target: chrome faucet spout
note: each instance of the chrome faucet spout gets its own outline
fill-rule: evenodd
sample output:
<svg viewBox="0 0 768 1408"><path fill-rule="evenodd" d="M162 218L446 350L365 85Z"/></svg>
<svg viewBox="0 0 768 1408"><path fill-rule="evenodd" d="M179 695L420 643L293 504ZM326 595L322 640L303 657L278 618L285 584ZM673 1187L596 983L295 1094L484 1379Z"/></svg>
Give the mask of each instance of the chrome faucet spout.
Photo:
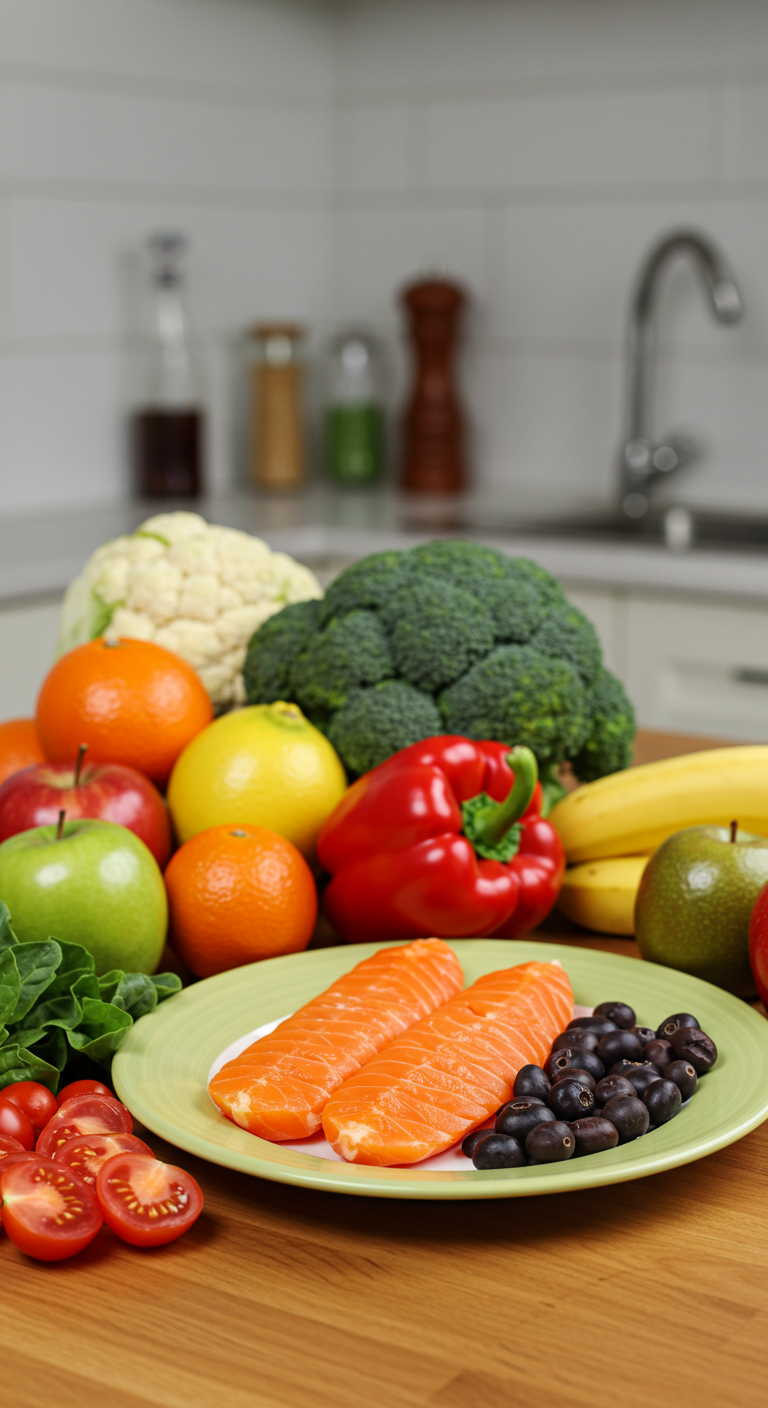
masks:
<svg viewBox="0 0 768 1408"><path fill-rule="evenodd" d="M687 253L699 272L714 316L724 324L735 323L743 314L743 303L737 284L721 251L708 237L695 230L682 229L668 234L654 246L641 269L631 308L627 345L628 393L626 432L620 460L620 503L627 517L639 518L647 511L649 485L661 475L669 474L695 458L700 451L696 442L684 435L670 435L660 442L654 442L651 426L651 383L655 344L655 315L661 273L675 256Z"/></svg>

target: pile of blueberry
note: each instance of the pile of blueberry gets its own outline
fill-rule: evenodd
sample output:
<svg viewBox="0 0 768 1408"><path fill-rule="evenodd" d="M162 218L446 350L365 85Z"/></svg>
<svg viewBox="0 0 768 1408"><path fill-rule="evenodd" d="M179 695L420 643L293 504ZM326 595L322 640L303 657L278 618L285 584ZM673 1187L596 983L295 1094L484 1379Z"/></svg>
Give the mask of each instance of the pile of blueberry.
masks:
<svg viewBox="0 0 768 1408"><path fill-rule="evenodd" d="M568 1160L571 1156L596 1153L633 1140L673 1118L696 1089L699 1077L709 1071L717 1060L717 1047L690 1013L678 1013L666 1018L656 1030L636 1025L635 1011L623 1002L604 1002L594 1009L594 1016L574 1018L554 1040L545 1066L526 1065L516 1074L512 1099L498 1111L494 1129L475 1129L464 1141L461 1149L480 1171Z"/></svg>

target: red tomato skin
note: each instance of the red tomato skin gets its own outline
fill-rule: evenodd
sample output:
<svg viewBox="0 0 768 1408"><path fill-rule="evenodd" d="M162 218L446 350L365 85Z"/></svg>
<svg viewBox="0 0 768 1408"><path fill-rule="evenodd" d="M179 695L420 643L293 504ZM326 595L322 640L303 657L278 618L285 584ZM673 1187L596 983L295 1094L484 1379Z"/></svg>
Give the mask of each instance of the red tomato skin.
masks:
<svg viewBox="0 0 768 1408"><path fill-rule="evenodd" d="M107 1158L120 1154L141 1154L154 1159L154 1152L142 1140L132 1134L118 1132L114 1134L97 1134L90 1136L75 1136L57 1149L53 1156L54 1162L61 1162L91 1187L95 1188L98 1171ZM104 1156L93 1173L87 1157L89 1149L96 1159L103 1152Z"/></svg>
<svg viewBox="0 0 768 1408"><path fill-rule="evenodd" d="M174 1166L163 1164L153 1159L154 1170L162 1171L168 1180L180 1186L185 1196L184 1208L177 1213L168 1214L151 1223L144 1212L131 1211L127 1204L127 1197L140 1201L132 1180L142 1173L148 1161L144 1155L117 1155L103 1163L97 1178L96 1190L104 1220L117 1236L134 1246L145 1247L164 1245L178 1238L194 1224L203 1208L203 1194L198 1183L190 1174ZM115 1186L116 1182L129 1187L127 1196ZM157 1201L166 1202L176 1194L170 1191ZM151 1204L143 1204L147 1209Z"/></svg>
<svg viewBox="0 0 768 1408"><path fill-rule="evenodd" d="M13 1136L4 1134L0 1134L0 1160L12 1154L21 1153L25 1152L22 1144Z"/></svg>
<svg viewBox="0 0 768 1408"><path fill-rule="evenodd" d="M39 1134L57 1110L57 1100L48 1088L37 1082L31 1081L20 1081L3 1089L3 1097L12 1101L26 1114L32 1125L35 1135Z"/></svg>
<svg viewBox="0 0 768 1408"><path fill-rule="evenodd" d="M36 1157L21 1160L5 1171L0 1186L3 1226L10 1239L25 1254L41 1261L59 1261L75 1255L86 1247L98 1233L103 1221L98 1201L92 1189L74 1174L49 1159ZM53 1183L68 1200L68 1210L75 1213L74 1221L61 1229L41 1225L41 1219L34 1207L35 1187L41 1181Z"/></svg>
<svg viewBox="0 0 768 1408"><path fill-rule="evenodd" d="M4 1094L0 1094L0 1133L11 1136L19 1142L25 1150L30 1151L35 1148L35 1133L32 1125L28 1117L18 1105L6 1098Z"/></svg>
<svg viewBox="0 0 768 1408"><path fill-rule="evenodd" d="M111 1090L104 1084L95 1080L85 1079L72 1082L64 1087L57 1095L56 1100L58 1108L68 1099L82 1094L103 1095L113 1099L116 1098Z"/></svg>
<svg viewBox="0 0 768 1408"><path fill-rule="evenodd" d="M45 1156L52 1156L63 1143L77 1135L82 1136L99 1133L132 1133L132 1119L126 1107L113 1096L83 1095L72 1097L63 1104L45 1127L37 1142L36 1151Z"/></svg>

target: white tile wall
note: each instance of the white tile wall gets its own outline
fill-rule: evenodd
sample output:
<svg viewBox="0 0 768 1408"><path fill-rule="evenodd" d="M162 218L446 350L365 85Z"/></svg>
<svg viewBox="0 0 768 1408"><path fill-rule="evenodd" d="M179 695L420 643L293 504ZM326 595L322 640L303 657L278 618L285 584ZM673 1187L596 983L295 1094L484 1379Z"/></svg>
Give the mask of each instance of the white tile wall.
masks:
<svg viewBox="0 0 768 1408"><path fill-rule="evenodd" d="M667 276L660 325L658 430L681 424L698 432L707 452L680 482L691 499L768 506L768 5L760 0L508 0L95 0L0 0L0 507L115 497L128 489L123 418L137 377L136 254L149 230L172 223L190 233L190 269L210 410L210 480L223 486L242 470L243 428L238 337L255 318L288 316L324 331L332 318L370 319L399 344L398 288L420 271L441 267L464 280L472 298L462 369L478 484L510 493L533 482L553 492L609 492L620 433L624 326L630 287L640 258L660 231L693 223L719 240L739 276L748 312L742 323L726 330L711 321L691 270L677 265ZM392 384L402 388L405 364L400 348Z"/></svg>

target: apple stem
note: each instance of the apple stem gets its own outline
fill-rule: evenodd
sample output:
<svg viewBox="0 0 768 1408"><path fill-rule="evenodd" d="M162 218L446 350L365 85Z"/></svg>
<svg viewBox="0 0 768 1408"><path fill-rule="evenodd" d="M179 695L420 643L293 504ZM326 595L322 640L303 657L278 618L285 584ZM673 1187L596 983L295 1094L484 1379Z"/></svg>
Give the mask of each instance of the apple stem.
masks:
<svg viewBox="0 0 768 1408"><path fill-rule="evenodd" d="M60 809L56 834L56 840L59 841L62 839L65 819L66 815L66 809Z"/></svg>
<svg viewBox="0 0 768 1408"><path fill-rule="evenodd" d="M738 820L732 820L730 823L730 843L734 844L736 843L738 827Z"/></svg>
<svg viewBox="0 0 768 1408"><path fill-rule="evenodd" d="M82 743L79 747L74 773L73 786L76 787L79 785L81 771L84 758L88 745Z"/></svg>

